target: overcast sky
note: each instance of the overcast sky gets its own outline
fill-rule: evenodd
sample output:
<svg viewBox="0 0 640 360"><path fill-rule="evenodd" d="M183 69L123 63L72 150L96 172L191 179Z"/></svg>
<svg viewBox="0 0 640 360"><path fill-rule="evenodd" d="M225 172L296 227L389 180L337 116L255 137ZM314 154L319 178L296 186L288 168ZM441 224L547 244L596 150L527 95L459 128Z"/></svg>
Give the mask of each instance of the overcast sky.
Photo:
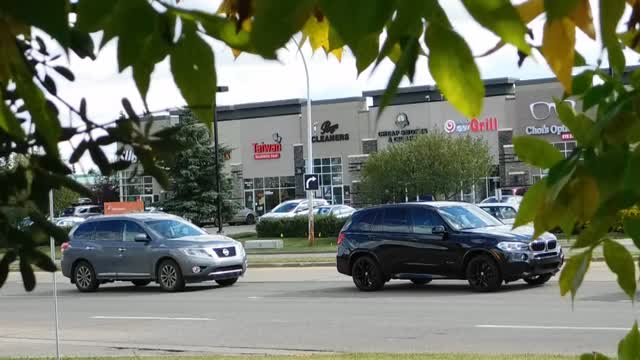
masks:
<svg viewBox="0 0 640 360"><path fill-rule="evenodd" d="M230 50L220 43L213 43L219 85L229 86L229 92L218 95L218 105L225 105L306 97L304 69L301 59L292 43L287 50L278 51L279 61L267 61L249 54L243 54L235 61ZM83 96L87 99L89 116L99 122L106 122L116 118L121 110L120 100L128 96L137 111L143 112L142 104L132 79L130 68L118 74L116 58L116 40L112 40L100 53L96 61L82 60L72 55L69 63L76 76L76 82L60 84L58 93L73 104L78 104ZM373 73L368 69L358 77L354 57L346 50L340 63L332 56L328 58L320 48L313 56L307 44L302 51L310 67L311 95L312 100L359 96L363 91L384 88L393 69L393 64L386 59ZM511 47L505 47L492 55L478 60L482 76L486 79L504 77L523 79L548 77L553 75L544 62L527 59L522 67L518 69L516 50ZM480 54L494 46L498 40L494 35L473 23L469 15L458 0L440 1L457 29L467 40L474 54ZM152 76L148 100L150 110L156 110L180 106L186 104L173 81L169 69L168 59L157 66ZM577 30L577 49L592 65L600 56L600 44L594 42ZM426 59L420 58L413 85L435 84L429 73ZM180 6L214 12L220 1L211 0L181 0ZM531 24L534 34L534 43L541 44L543 19L538 19ZM631 53L627 53L627 65L636 64L639 58ZM597 19L597 1L592 0L593 16ZM61 149L64 157L69 157L70 149L66 147ZM412 85L405 79L400 86ZM85 170L89 163L83 159Z"/></svg>

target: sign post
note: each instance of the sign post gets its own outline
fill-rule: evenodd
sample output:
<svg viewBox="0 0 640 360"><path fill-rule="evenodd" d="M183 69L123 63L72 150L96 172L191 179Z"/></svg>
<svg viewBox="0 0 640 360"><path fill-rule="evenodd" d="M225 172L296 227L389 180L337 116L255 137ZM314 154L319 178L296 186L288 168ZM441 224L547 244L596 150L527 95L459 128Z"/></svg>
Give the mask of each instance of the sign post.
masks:
<svg viewBox="0 0 640 360"><path fill-rule="evenodd" d="M52 272L53 288L54 312L55 339L56 349L56 359L59 360L60 358L60 349L59 328L58 307L57 288L56 275L56 271ZM53 190L50 190L49 195L49 203L50 221L54 221L54 205ZM55 254L55 242L53 237L50 237L50 252L52 261L55 263L56 259Z"/></svg>

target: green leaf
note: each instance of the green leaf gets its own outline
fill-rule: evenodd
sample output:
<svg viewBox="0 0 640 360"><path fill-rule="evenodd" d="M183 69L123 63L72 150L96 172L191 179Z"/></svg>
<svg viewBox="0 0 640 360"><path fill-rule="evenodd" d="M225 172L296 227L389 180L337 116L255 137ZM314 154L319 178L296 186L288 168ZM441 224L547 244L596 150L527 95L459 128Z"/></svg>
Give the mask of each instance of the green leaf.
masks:
<svg viewBox="0 0 640 360"><path fill-rule="evenodd" d="M593 79L595 72L591 70L586 70L581 73L575 76L572 83L572 95L579 95L584 94L587 90L593 86Z"/></svg>
<svg viewBox="0 0 640 360"><path fill-rule="evenodd" d="M485 91L477 65L467 44L463 38L453 30L436 23L430 23L425 33L425 41L430 51L429 60L429 69L439 88L450 103L465 116L470 117L476 116L481 113Z"/></svg>
<svg viewBox="0 0 640 360"><path fill-rule="evenodd" d="M31 252L30 251L29 255L32 261L36 266L45 271L50 272L55 272L57 269L57 267L51 258L38 250L35 250Z"/></svg>
<svg viewBox="0 0 640 360"><path fill-rule="evenodd" d="M623 74L625 66L625 59L623 54L622 47L618 39L616 31L617 26L624 12L625 6L625 0L599 0L600 18L600 25L601 37L604 47L607 49L610 67L618 74Z"/></svg>
<svg viewBox="0 0 640 360"><path fill-rule="evenodd" d="M98 144L92 141L87 144L89 151L91 157L93 161L99 168L102 174L108 176L111 172L111 168L110 168L108 159Z"/></svg>
<svg viewBox="0 0 640 360"><path fill-rule="evenodd" d="M76 29L86 32L95 32L100 30L104 27L105 23L112 14L119 0L102 0L98 1L94 0L79 0L77 7L77 12Z"/></svg>
<svg viewBox="0 0 640 360"><path fill-rule="evenodd" d="M594 122L584 114L576 115L572 107L564 101L560 101L556 100L556 108L561 122L567 126L576 140L583 146L587 146L591 144L591 135L594 124Z"/></svg>
<svg viewBox="0 0 640 360"><path fill-rule="evenodd" d="M636 290L635 269L633 258L627 249L622 245L614 241L608 239L604 241L603 249L605 260L608 266L617 276L618 283L632 301L635 301Z"/></svg>
<svg viewBox="0 0 640 360"><path fill-rule="evenodd" d="M565 266L564 266L560 276L559 282L561 294L563 296L570 292L571 293L572 301L574 301L577 291L581 285L585 275L588 270L592 256L592 250L590 249L583 252L571 256L567 261Z"/></svg>
<svg viewBox="0 0 640 360"><path fill-rule="evenodd" d="M53 69L68 80L70 81L74 81L75 80L75 76L74 75L67 67L61 66L54 66Z"/></svg>
<svg viewBox="0 0 640 360"><path fill-rule="evenodd" d="M435 23L447 28L451 29L452 26L448 18L446 13L437 0L424 0L425 4L424 3L425 10L423 14L429 23Z"/></svg>
<svg viewBox="0 0 640 360"><path fill-rule="evenodd" d="M583 101L582 105L583 111L587 111L604 99L611 95L614 89L614 85L610 82L606 82L603 84L594 86L588 89L584 94Z"/></svg>
<svg viewBox="0 0 640 360"><path fill-rule="evenodd" d="M215 106L215 99L217 87L213 53L211 49L203 39L199 37L195 31L195 26L183 22L183 33L179 41L172 51L170 64L174 79L183 96L195 114L199 121L203 123L210 129L213 121L213 106Z"/></svg>
<svg viewBox="0 0 640 360"><path fill-rule="evenodd" d="M125 68L134 64L141 58L148 55L143 51L148 38L152 36L155 30L156 22L159 15L147 1L120 1L113 19L115 28L116 26L121 33L118 39L117 51L118 68L121 73Z"/></svg>
<svg viewBox="0 0 640 360"><path fill-rule="evenodd" d="M356 57L356 65L358 74L362 73L376 58L378 54L379 48L379 34L373 34L364 38L352 49L355 57Z"/></svg>
<svg viewBox="0 0 640 360"><path fill-rule="evenodd" d="M564 158L561 152L548 142L542 139L531 136L518 136L513 139L514 149L519 159L529 164L540 168L547 169L551 168L558 163Z"/></svg>
<svg viewBox="0 0 640 360"><path fill-rule="evenodd" d="M311 15L316 2L315 0L262 0L254 3L255 7L254 21L251 33L251 40L256 49L259 54L267 56L272 56L276 50L282 47L289 41L291 37L301 29Z"/></svg>
<svg viewBox="0 0 640 360"><path fill-rule="evenodd" d="M88 33L81 32L76 29L71 29L70 36L71 37L70 44L70 48L81 58L89 58L93 60L97 59L94 53L94 45L93 41L91 37Z"/></svg>
<svg viewBox="0 0 640 360"><path fill-rule="evenodd" d="M418 56L420 45L417 38L412 39L408 40L390 78L382 98L378 115L379 118L384 109L391 101L396 92L399 85L404 75L407 75L412 82L415 72L415 64Z"/></svg>
<svg viewBox="0 0 640 360"><path fill-rule="evenodd" d="M587 65L587 63L583 55L582 55L577 51L575 51L574 54L574 67L582 67ZM572 94L575 94L573 91ZM575 85L573 85L574 87L575 89ZM575 77L574 80L575 82Z"/></svg>
<svg viewBox="0 0 640 360"><path fill-rule="evenodd" d="M510 0L493 0L489 1L463 0L463 4L476 21L493 32L506 42L515 46L521 51L527 54L532 50L525 40L528 29L522 21L517 10L513 6Z"/></svg>
<svg viewBox="0 0 640 360"><path fill-rule="evenodd" d="M637 360L640 353L640 333L638 329L637 321L636 321L630 332L619 342L618 349L618 360Z"/></svg>
<svg viewBox="0 0 640 360"><path fill-rule="evenodd" d="M544 0L544 6L547 13L547 18L550 20L554 20L568 16L576 7L576 6L580 0Z"/></svg>
<svg viewBox="0 0 640 360"><path fill-rule="evenodd" d="M19 268L22 276L24 288L28 292L32 291L35 287L36 283L36 279L32 268L28 260L25 255L26 255L24 250L20 252Z"/></svg>
<svg viewBox="0 0 640 360"><path fill-rule="evenodd" d="M640 178L640 147L636 147L636 149L632 152L628 158L628 162L625 167L623 184L624 188L635 193L637 197L640 196L640 189L637 185Z"/></svg>
<svg viewBox="0 0 640 360"><path fill-rule="evenodd" d="M527 224L533 221L537 213L545 201L547 187L546 178L543 178L530 187L525 194L522 202L517 213L515 221L513 225L514 228Z"/></svg>
<svg viewBox="0 0 640 360"><path fill-rule="evenodd" d="M59 42L64 47L68 46L69 42L68 7L67 0L4 0L0 2L0 13L8 15L28 25L36 27L44 31Z"/></svg>
<svg viewBox="0 0 640 360"><path fill-rule="evenodd" d="M320 4L324 13L329 19L330 24L334 27L343 41L353 50L367 37L373 34L380 34L383 27L393 14L395 1L383 0L350 0L348 4L340 0L321 0Z"/></svg>
<svg viewBox="0 0 640 360"><path fill-rule="evenodd" d="M26 137L24 131L20 125L20 123L13 113L9 110L4 101L0 102L0 128L6 132L10 135L15 139L22 140Z"/></svg>
<svg viewBox="0 0 640 360"><path fill-rule="evenodd" d="M174 18L168 16L163 15L156 17L155 30L144 40L141 52L145 56L140 56L133 65L133 76L140 95L141 94L146 108L146 97L148 92L150 81L150 77L157 63L162 61L169 54L171 43L166 38L166 34L172 35L174 25Z"/></svg>
<svg viewBox="0 0 640 360"><path fill-rule="evenodd" d="M78 162L87 149L88 148L86 140L82 140L76 147L72 153L69 159L69 163L73 164Z"/></svg>
<svg viewBox="0 0 640 360"><path fill-rule="evenodd" d="M15 251L11 250L8 250L4 255L1 261L0 262L0 287L2 287L6 280L8 276L9 272L9 265L15 261L17 257Z"/></svg>

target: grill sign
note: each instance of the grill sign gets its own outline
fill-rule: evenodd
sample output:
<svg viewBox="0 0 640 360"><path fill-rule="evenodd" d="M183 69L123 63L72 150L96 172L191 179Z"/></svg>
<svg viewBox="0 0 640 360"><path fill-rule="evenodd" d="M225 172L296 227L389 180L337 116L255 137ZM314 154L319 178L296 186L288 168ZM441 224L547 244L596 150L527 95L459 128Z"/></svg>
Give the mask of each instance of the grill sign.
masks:
<svg viewBox="0 0 640 360"><path fill-rule="evenodd" d="M262 144L255 143L257 144L253 144L254 150L254 160L260 160L279 159L281 155L282 145L278 143L267 144L261 143Z"/></svg>
<svg viewBox="0 0 640 360"><path fill-rule="evenodd" d="M469 121L463 121L457 122L453 120L446 120L444 124L444 129L446 133L455 133L453 132L463 133L471 131L472 132L485 132L496 131L498 128L498 122L496 117L488 117L483 120L481 120L474 118Z"/></svg>

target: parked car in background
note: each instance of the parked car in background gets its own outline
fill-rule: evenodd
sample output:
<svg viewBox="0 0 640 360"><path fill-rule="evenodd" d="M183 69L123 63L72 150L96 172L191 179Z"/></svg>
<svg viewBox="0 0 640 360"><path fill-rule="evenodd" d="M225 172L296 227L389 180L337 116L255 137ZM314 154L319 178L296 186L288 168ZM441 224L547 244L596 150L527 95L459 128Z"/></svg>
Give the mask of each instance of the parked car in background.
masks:
<svg viewBox="0 0 640 360"><path fill-rule="evenodd" d="M256 214L253 210L246 208L242 208L236 212L230 220L228 224L233 225L240 224L251 225L255 223L257 218Z"/></svg>
<svg viewBox="0 0 640 360"><path fill-rule="evenodd" d="M70 216L86 218L93 216L100 215L103 213L103 208L98 205L80 205L78 206L70 207L63 210L61 217L66 217Z"/></svg>
<svg viewBox="0 0 640 360"><path fill-rule="evenodd" d="M91 205L93 201L89 198L83 197L82 198L78 198L74 204L72 204L77 206L80 205Z"/></svg>
<svg viewBox="0 0 640 360"><path fill-rule="evenodd" d="M500 198L493 196L487 198L481 201L480 204L495 203L508 203L517 204L519 205L522 201L523 197L518 195L502 195Z"/></svg>
<svg viewBox="0 0 640 360"><path fill-rule="evenodd" d="M78 289L83 292L96 291L100 284L116 281L130 281L136 286L144 286L155 280L166 291L182 291L187 283L215 280L221 286L233 285L245 272L247 267L247 258L242 244L223 235L211 235L180 217L166 214L152 213L130 213L132 214L99 216L87 219L71 231L69 242L62 245L62 254L61 266L63 275L71 279Z"/></svg>
<svg viewBox="0 0 640 360"><path fill-rule="evenodd" d="M321 206L314 209L314 214L319 215L330 215L340 219L348 218L350 216L357 210L347 205L329 205L327 206Z"/></svg>
<svg viewBox="0 0 640 360"><path fill-rule="evenodd" d="M87 219L86 218L73 216L67 216L63 217L55 218L54 219L53 223L57 226L62 227L69 228L73 227L78 224L83 222Z"/></svg>
<svg viewBox="0 0 640 360"><path fill-rule="evenodd" d="M505 224L509 225L513 225L518 211L519 205L515 203L486 203L478 205L479 207Z"/></svg>
<svg viewBox="0 0 640 360"><path fill-rule="evenodd" d="M351 276L357 288L363 291L380 290L389 279L405 279L419 285L428 283L434 279L466 279L474 291L494 291L499 289L504 282L512 282L521 279L532 285L542 285L559 271L564 261L564 254L555 236L546 232L538 238L532 239L534 229L530 225L512 229L473 204L453 202L427 202L385 205L356 211L345 224L338 237L337 262L337 272Z"/></svg>
<svg viewBox="0 0 640 360"><path fill-rule="evenodd" d="M286 218L293 217L299 215L304 215L304 212L309 210L308 204L308 200L304 199L300 199L296 200L291 200L283 202L277 206L269 212L260 217L260 220L265 219L273 219ZM323 199L313 199L313 206L315 207L326 206L330 204L327 201Z"/></svg>

